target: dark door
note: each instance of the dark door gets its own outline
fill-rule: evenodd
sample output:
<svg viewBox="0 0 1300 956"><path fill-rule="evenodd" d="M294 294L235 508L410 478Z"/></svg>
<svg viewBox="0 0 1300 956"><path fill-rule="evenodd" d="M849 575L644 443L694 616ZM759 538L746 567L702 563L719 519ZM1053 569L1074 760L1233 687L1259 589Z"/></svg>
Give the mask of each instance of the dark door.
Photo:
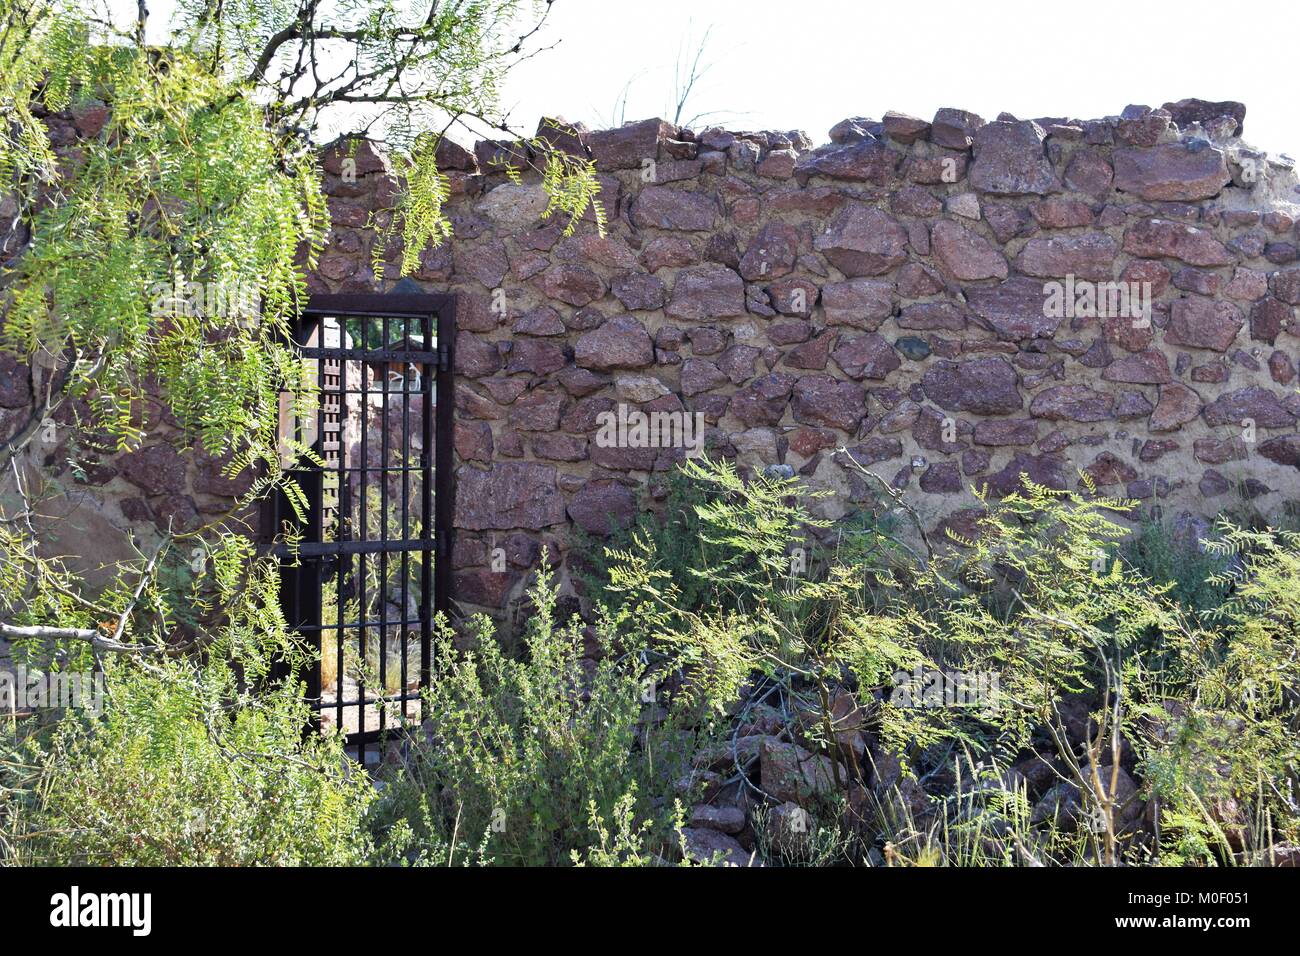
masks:
<svg viewBox="0 0 1300 956"><path fill-rule="evenodd" d="M271 502L267 527L281 561L281 598L290 625L317 651L318 660L303 677L321 729L343 728L364 759L366 746L387 732L421 720L420 694L429 683L434 615L449 609L452 496L452 344L454 333L454 298L447 295L324 295L312 297L295 338L308 388L306 398L281 398L281 456L303 495L296 510L284 494Z"/></svg>

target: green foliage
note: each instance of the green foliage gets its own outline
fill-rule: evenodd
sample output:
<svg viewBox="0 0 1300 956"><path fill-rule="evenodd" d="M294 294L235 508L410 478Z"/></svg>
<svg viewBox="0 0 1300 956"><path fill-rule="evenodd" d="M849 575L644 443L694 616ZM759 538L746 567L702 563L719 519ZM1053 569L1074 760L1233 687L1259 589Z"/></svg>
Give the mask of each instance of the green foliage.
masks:
<svg viewBox="0 0 1300 956"><path fill-rule="evenodd" d="M438 168L436 155L441 135L423 132L415 138L409 152L398 152L394 158L395 170L403 185L391 213L378 228L378 237L372 247L372 268L377 278L384 278L385 256L399 239L402 250L400 274L404 276L418 269L424 250L440 245L451 237L451 224L442 210L450 195L450 182ZM559 218L564 220L563 236L572 235L583 216L590 213L600 236L605 234L606 214L598 197L600 186L593 162L553 149L540 137L516 142L511 154L526 157L534 154L543 157L540 170L541 186L548 200L541 219ZM522 165L508 165L503 168L514 184L522 183Z"/></svg>
<svg viewBox="0 0 1300 956"><path fill-rule="evenodd" d="M652 646L662 647L684 672L685 700L722 713L755 674L766 675L794 692L797 685L811 684L823 698L831 685L852 676L864 686L873 686L895 670L908 669L922 662L909 620L877 614L861 568L848 567L831 556L822 575L802 573L794 548L812 549L810 534L830 524L811 515L802 500L819 496L804 492L796 479L759 475L746 484L731 464L706 461L685 463L683 476L708 490L694 508L701 542L711 560L707 565L687 569L690 576L708 583L702 599L684 600L685 588L659 558L654 537L636 535L629 550L610 549L609 589L622 597L625 612L620 620ZM888 587L888 571L880 569L870 576Z"/></svg>
<svg viewBox="0 0 1300 956"><path fill-rule="evenodd" d="M402 251L401 274L406 275L418 268L421 255L426 247L436 247L451 237L450 223L443 213L443 206L450 197L450 186L446 177L437 169L436 154L439 137L427 133L416 139L409 157L400 157L405 189L387 228L381 232L372 249L372 267L377 278L384 277L385 253L392 238L400 236L403 244Z"/></svg>
<svg viewBox="0 0 1300 956"><path fill-rule="evenodd" d="M520 54L519 24L544 9L521 0L444 5L433 12L383 0L332 8L324 24L317 4L182 3L162 49L142 45L143 24L88 17L64 0L0 1L0 109L8 118L0 137L0 182L19 197L19 223L31 226L31 240L4 283L0 347L19 354L69 358L66 395L87 401L93 425L118 449L143 442L142 411L156 395L180 421L185 448L198 436L210 452L235 452L228 469L263 468L255 496L282 482L277 431L280 392L291 392L302 406L311 392L284 334L306 300L303 270L312 268L329 226L311 135L363 106L381 109L363 128L389 134L403 188L375 243L378 274L389 238L403 238L402 272L411 271L425 248L451 235L442 207L449 190L434 157L442 129L468 115L495 123L500 79ZM535 140L525 145L551 203L546 213L567 216L566 231L590 208L603 224L592 165ZM60 157L51 150L45 118L50 111L103 106L109 107L103 129ZM342 73L317 69L326 51L353 65Z"/></svg>
<svg viewBox="0 0 1300 956"><path fill-rule="evenodd" d="M417 747L406 771L385 789L385 813L390 821L401 819L415 836L413 853L420 862L445 863L473 858L501 865L568 864L577 856L594 861L639 854L650 834L662 841L670 821L661 799L683 773L682 761L692 738L647 720L642 669L638 655L604 646L604 656L590 668L584 666L582 629L579 623L554 622L555 591L544 571L530 594L535 607L526 631L526 660L510 660L495 641L490 621L481 615L472 622L473 647L458 655L445 632L438 646L433 683L427 694L429 744Z"/></svg>
<svg viewBox="0 0 1300 956"><path fill-rule="evenodd" d="M136 649L105 661L106 703L103 716L67 712L51 736L29 736L20 748L24 773L14 789L13 845L18 859L34 863L104 865L298 865L353 864L370 861L376 852L363 823L374 792L363 774L352 768L337 739L302 734L312 717L297 681L272 679L272 663L279 661L292 673L306 662L306 650L287 633L278 605L278 575L272 562L260 561L236 579L232 564L249 558L246 539L232 537L230 545L213 556L216 601L226 610L224 623L210 632L205 657L146 655L168 626L160 603L150 631L137 634Z"/></svg>
<svg viewBox="0 0 1300 956"><path fill-rule="evenodd" d="M296 388L293 358L280 339L304 294L298 249L318 250L327 227L323 196L311 157L287 155L254 101L181 50L163 58L140 48L103 45L56 6L45 11L54 26L39 33L24 55L41 61L52 78L43 104L51 108L103 99L113 105L101 134L82 141L75 156L53 171L39 208L30 209L32 236L8 287L2 345L20 354L73 352L67 392L88 399L97 422L121 448L144 438L138 422L152 385L190 435L200 436L211 451L253 448L266 463L273 462L279 390ZM41 136L45 128L33 117L31 136ZM81 36L81 46L68 50L69 36ZM33 93L11 90L15 103Z"/></svg>
<svg viewBox="0 0 1300 956"><path fill-rule="evenodd" d="M986 506L974 539L900 575L889 574L890 545L865 541L823 551L801 576L788 558L820 528L797 481L760 476L745 482L730 464L706 462L687 466L667 513L677 533L647 527L607 555L613 601L593 627L555 620L556 589L544 571L533 589L523 659L508 657L481 616L461 638L441 630L426 723L376 800L363 774L350 771L336 742L300 739L305 714L294 687L270 679L271 659L304 660L277 617L274 574L254 561L251 579L237 572L252 557L233 540L213 554L209 600L231 611L206 660L120 658L109 664L110 707L102 721L69 715L51 742L0 736L0 850L10 859L40 862L402 862L419 864L655 866L684 855L682 829L698 766L713 766L717 732L753 719L755 699L776 699L787 737L840 759L835 786L808 799L810 828L794 838L767 818L787 808L759 807L750 814L760 858L781 865L1018 865L1266 863L1274 847L1299 841L1300 726L1300 534L1240 529L1222 520L1204 545L1224 599L1216 609L1183 608L1169 583L1156 582L1125 558L1122 502L1033 485ZM913 668L996 672L995 694L965 705L925 707L901 693ZM846 688L861 702L876 749L874 774L859 766L826 717ZM1099 784L1116 764L1134 776L1151 808L1135 818ZM139 643L155 643L167 621L167 605L146 591ZM1036 791L1009 765L1036 755L1055 770ZM1074 797L1075 809L1043 815L1034 810L1045 786ZM1093 724L1079 727L1080 700Z"/></svg>
<svg viewBox="0 0 1300 956"><path fill-rule="evenodd" d="M1036 724L1052 720L1063 695L1100 692L1108 664L1116 669L1137 640L1151 633L1177 633L1186 630L1186 622L1141 575L1115 558L1117 546L1128 531L1108 515L1125 513L1129 507L1121 501L1055 490L1026 481L1023 489L989 505L974 539L946 565L937 562L921 586L944 600L924 617L929 646L935 659L956 670L989 670L1000 674L999 723L1022 743Z"/></svg>
<svg viewBox="0 0 1300 956"><path fill-rule="evenodd" d="M639 541L644 541L643 550L653 555L656 569L664 572L680 589L680 601L685 608L697 610L708 604L721 605L729 601L705 571L723 558L721 549L703 538L698 507L707 501L706 486L690 479L678 468L667 477L665 498L659 514L641 513L634 528L617 530L606 538L599 539L586 535L581 528L575 528L572 549L578 560L570 560L587 592L599 596L603 605L614 611L621 610L626 602L627 592L610 590L610 570L618 561L612 556L628 551Z"/></svg>
<svg viewBox="0 0 1300 956"><path fill-rule="evenodd" d="M589 804L590 828L595 838L594 844L581 851L575 849L570 852L574 866L633 867L664 865L664 857L650 851L646 846L654 840L654 826L649 819L638 820L636 788L634 784L630 791L617 801L613 809L612 831L594 801ZM679 833L685 824L682 807L679 801L675 806L674 831ZM679 840L678 850L685 866L687 862L684 840Z"/></svg>
<svg viewBox="0 0 1300 956"><path fill-rule="evenodd" d="M1146 733L1136 736L1143 744L1146 769L1169 832L1180 853L1196 860L1244 849L1263 856L1271 845L1300 838L1300 816L1295 809L1300 760L1297 732L1300 726L1300 621L1300 533L1280 531L1251 531L1220 521L1206 546L1211 556L1229 567L1209 580L1211 585L1228 589L1227 599L1205 615L1218 626L1177 644L1178 682L1152 682L1152 703L1143 710Z"/></svg>
<svg viewBox="0 0 1300 956"><path fill-rule="evenodd" d="M232 706L222 703L228 680L216 667L194 688L188 676L125 665L109 674L110 704L103 720L92 724L68 717L44 757L31 838L25 846L28 862L83 865L353 865L369 861L373 851L362 822L373 792L363 774L350 770L338 741L302 736L309 714L293 683Z"/></svg>
<svg viewBox="0 0 1300 956"><path fill-rule="evenodd" d="M814 800L801 830L792 832L789 821L777 819L778 812L769 807L759 807L752 814L756 848L759 857L766 866L802 867L856 866L864 863L861 840L852 825L853 814L843 793Z"/></svg>
<svg viewBox="0 0 1300 956"><path fill-rule="evenodd" d="M728 713L760 677L782 689L794 733L835 755L828 703L838 687L856 688L858 701L868 701L873 735L910 765L947 779L947 796L921 811L898 791L877 794L877 826L897 863L1146 862L1154 851L1174 860L1261 859L1271 845L1296 839L1297 731L1300 538L1288 532L1247 531L1223 522L1191 570L1174 566L1157 538L1123 547L1129 503L1096 496L1085 480L1083 492L1057 491L1026 481L1022 490L986 505L974 539L938 552L900 577L876 562L891 549L867 547L868 564L847 548L800 576L792 573L789 555L817 525L796 482L759 476L747 483L726 463L688 464L683 474L704 493L694 503L698 539L672 542L680 554L711 553L710 564L676 573L655 552L660 536L638 532L629 546L609 548L607 575L621 611L613 618L632 639L663 650L666 669L679 668L687 700ZM1024 783L1006 769L1025 754L1045 755L1088 826L1054 816L1031 823ZM928 673L985 673L997 677L985 699L921 704L905 673L917 666ZM1159 807L1163 829L1146 836L1111 791L1115 765L1131 768ZM686 602L680 580L708 578L703 598ZM836 783L851 795L858 775L844 750L848 773ZM1195 594L1223 595L1215 609L1196 606ZM1077 719L1080 700L1089 709L1086 731Z"/></svg>
<svg viewBox="0 0 1300 956"><path fill-rule="evenodd" d="M1200 613L1219 607L1229 592L1228 584L1213 579L1225 569L1223 560L1205 552L1197 542L1178 535L1168 522L1145 521L1124 546L1121 554L1127 564L1137 570L1154 583L1172 585L1168 596L1180 606L1192 612Z"/></svg>

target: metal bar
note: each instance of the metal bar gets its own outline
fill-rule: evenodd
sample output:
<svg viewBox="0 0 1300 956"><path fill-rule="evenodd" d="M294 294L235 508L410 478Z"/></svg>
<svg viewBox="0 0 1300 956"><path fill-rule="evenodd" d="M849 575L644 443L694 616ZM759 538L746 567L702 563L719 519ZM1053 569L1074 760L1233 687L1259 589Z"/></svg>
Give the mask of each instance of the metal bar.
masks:
<svg viewBox="0 0 1300 956"><path fill-rule="evenodd" d="M354 540L335 542L301 542L295 547L287 543L282 543L271 546L270 553L278 557L291 557L295 555L305 558L311 558L341 555L371 554L433 551L437 549L436 538L385 541L381 539L373 539L364 541Z"/></svg>
<svg viewBox="0 0 1300 956"><path fill-rule="evenodd" d="M377 627L379 622L375 619L359 619L345 622L344 627L348 629L353 629L364 624L370 627ZM422 618L417 617L396 621L389 620L389 625L399 625L410 626L417 625L422 622ZM315 629L321 630L334 629L335 624L323 624ZM311 629L311 625L304 625L299 629L305 632Z"/></svg>
<svg viewBox="0 0 1300 956"><path fill-rule="evenodd" d="M402 414L401 523L401 535L404 540L410 537L409 517L410 495L408 464L410 460L410 405L412 398L409 376L412 365L408 364L403 369ZM401 576L401 617L406 618L409 602L409 552L403 551L400 558ZM399 627L398 635L401 650L400 673L401 687L406 690L408 677L407 652L407 633L405 627ZM403 338L410 338L410 320L403 318ZM403 720L408 716L404 702L401 710Z"/></svg>
<svg viewBox="0 0 1300 956"><path fill-rule="evenodd" d="M388 479L389 451L389 397L390 391L387 374L385 369L382 394L381 443L381 506L380 511L381 539L388 540ZM381 621L379 655L379 680L381 693L387 690L387 627L388 553L386 549L379 552L380 568L380 617ZM390 342L390 317L382 316L382 342ZM386 715L381 707L379 714L379 728L382 733L386 728ZM364 732L364 724L359 729Z"/></svg>
<svg viewBox="0 0 1300 956"><path fill-rule="evenodd" d="M346 313L353 316L367 316L376 317L404 315L421 315L438 312L447 307L452 298L449 294L428 293L418 294L386 294L351 293L347 294L315 294L310 297L305 313L309 315Z"/></svg>
<svg viewBox="0 0 1300 956"><path fill-rule="evenodd" d="M333 348L301 346L296 351L303 358L333 358L367 361L386 361L437 362L437 352L420 350L408 350L349 348Z"/></svg>
<svg viewBox="0 0 1300 956"><path fill-rule="evenodd" d="M306 536L323 541L325 505L324 475L322 471L314 470L310 473L312 494L308 495L309 507ZM301 587L309 581L315 581L308 602L310 618L300 620L300 624L319 625L323 623L322 580L322 562L316 559L303 568L299 578ZM320 658L323 651L323 638L320 632L310 633L309 647L315 658L307 660L305 678L307 700L315 702L322 699ZM326 364L317 360L317 439L321 444L322 460L325 441L325 404L322 397ZM324 330L322 325L319 335L323 338Z"/></svg>
<svg viewBox="0 0 1300 956"><path fill-rule="evenodd" d="M368 697L363 700L349 701L347 705L352 706L358 704L370 705L385 702L413 701L419 699L419 693L407 693L403 694L397 694L380 697ZM312 705L312 709L319 712L323 709L323 705L319 701Z"/></svg>
<svg viewBox="0 0 1300 956"><path fill-rule="evenodd" d="M422 466L417 465L404 469L399 466L394 466L389 469L391 473L398 474L404 470L413 472L421 470ZM359 466L349 466L340 470L346 473L358 473L364 470Z"/></svg>
<svg viewBox="0 0 1300 956"><path fill-rule="evenodd" d="M348 359L339 359L338 423L339 448L336 477L337 482L335 514L336 518L335 541L340 544L346 542L350 531L349 522L350 496L347 492L345 466L349 450L347 444L347 389ZM344 632L344 593L345 569L351 574L353 559L352 555L339 554L336 559L335 602L337 627L335 639L335 675L336 727L343 727L345 673ZM340 346L347 342L346 324L340 319Z"/></svg>
<svg viewBox="0 0 1300 956"><path fill-rule="evenodd" d="M448 298L445 309L438 309L438 351L440 356L437 379L437 437L435 455L435 521L434 536L438 544L435 572L435 611L449 615L451 586L451 552L453 544L453 525L454 488L453 465L454 395L453 384L455 325L455 299Z"/></svg>
<svg viewBox="0 0 1300 956"><path fill-rule="evenodd" d="M370 368L363 363L361 370L362 409L360 415L361 434L360 441L361 468L359 502L359 546L364 547L368 542L368 490L369 462L368 433L370 417L369 390ZM358 550L358 589L359 617L365 622L370 616L367 589L368 565L364 550ZM364 664L366 660L366 646L369 627L362 623L358 629L358 659ZM370 319L363 316L361 320L361 346L365 346L369 337ZM358 696L363 700L365 695L364 676L363 672L358 679ZM364 714L365 704L358 705L358 715ZM359 716L359 724L363 721Z"/></svg>
<svg viewBox="0 0 1300 956"><path fill-rule="evenodd" d="M447 432L435 432L434 425L435 405L435 385L440 379L439 364L423 366L422 388L423 394L422 410L421 486L421 520L423 536L436 542L437 524L433 511L433 471L435 434L450 443L452 435ZM433 554L426 550L421 557L420 644L420 689L425 690L431 682L432 652L432 618L436 602L433 579ZM422 317L424 342L432 342L435 329L435 317L431 312ZM420 715L421 722L428 718L427 702L421 696ZM440 319L436 327L438 333L443 332Z"/></svg>

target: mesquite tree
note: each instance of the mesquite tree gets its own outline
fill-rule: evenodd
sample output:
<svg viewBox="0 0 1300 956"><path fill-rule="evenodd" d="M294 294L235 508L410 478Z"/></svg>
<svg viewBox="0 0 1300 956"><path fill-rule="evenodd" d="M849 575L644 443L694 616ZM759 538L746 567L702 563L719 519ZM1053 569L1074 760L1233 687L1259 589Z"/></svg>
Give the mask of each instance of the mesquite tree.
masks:
<svg viewBox="0 0 1300 956"><path fill-rule="evenodd" d="M0 516L0 545L9 587L0 599L0 635L86 639L107 651L141 634L161 555L141 555L117 586L89 600L66 570L44 560L28 516L37 484L34 440L51 421L76 422L71 447L132 448L145 439L147 397L157 396L174 415L186 446L198 438L210 453L231 455L230 474L258 465L254 496L288 483L279 466L278 394L309 389L283 333L305 300L304 272L312 267L330 229L317 159L323 145L364 136L389 143L402 187L390 212L375 223L377 250L402 242L401 273L410 270L424 249L451 234L442 207L450 189L437 164L437 145L452 125L471 123L512 136L512 178L535 172L548 191L552 213L571 226L594 205L598 186L591 163L511 133L497 103L502 78L530 49L550 4L511 0L181 0L165 30L155 29L144 1L129 12L62 0L0 0L0 196L11 211L0 247L0 347L30 361L36 398L31 416L0 449L6 504ZM220 568L246 563L245 547L216 529L192 533L226 557ZM69 111L79 119L76 138L52 142L50 117Z"/></svg>

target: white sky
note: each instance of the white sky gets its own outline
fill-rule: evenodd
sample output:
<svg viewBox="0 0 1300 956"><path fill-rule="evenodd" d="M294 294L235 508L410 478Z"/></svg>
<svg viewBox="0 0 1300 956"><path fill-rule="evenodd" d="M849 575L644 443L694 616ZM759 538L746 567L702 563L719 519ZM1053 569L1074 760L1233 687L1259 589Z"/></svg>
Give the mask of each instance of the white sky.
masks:
<svg viewBox="0 0 1300 956"><path fill-rule="evenodd" d="M991 120L1003 110L1024 118L1049 115L1085 119L1117 114L1130 102L1154 107L1186 97L1246 103L1246 139L1257 147L1300 157L1300 109L1296 79L1300 58L1300 0L1085 0L1067 5L1056 0L924 0L888 3L819 0L556 0L533 46L555 45L521 65L506 82L503 100L514 129L531 133L542 115L556 115L597 128L611 125L619 95L627 85L626 120L671 115L674 67L683 47L691 53L703 32L712 28L703 63L711 64L690 101L688 113L713 113L705 122L745 129L802 129L819 145L833 124L852 115L878 119L890 108L930 119L939 106L965 108ZM155 30L164 26L175 0L149 0ZM134 0L85 0L131 14Z"/></svg>
<svg viewBox="0 0 1300 956"><path fill-rule="evenodd" d="M1246 103L1245 139L1259 147L1300 157L1300 108L1296 78L1300 62L1300 1L1256 0L1234 3L1195 0L1087 0L1066 5L1045 0L912 0L900 4L803 0L556 0L539 42L559 44L520 67L507 84L503 105L511 109L512 126L532 131L543 113L607 127L620 91L630 79L627 120L665 114L672 96L674 67L682 41L713 26L705 61L713 64L691 102L690 112L718 111L728 128L805 130L816 145L827 141L828 128L847 116L878 118L889 108L929 119L940 106L969 109L990 120L1003 110L1024 118L1059 115L1086 119L1119 113L1129 103L1157 106L1186 97Z"/></svg>

